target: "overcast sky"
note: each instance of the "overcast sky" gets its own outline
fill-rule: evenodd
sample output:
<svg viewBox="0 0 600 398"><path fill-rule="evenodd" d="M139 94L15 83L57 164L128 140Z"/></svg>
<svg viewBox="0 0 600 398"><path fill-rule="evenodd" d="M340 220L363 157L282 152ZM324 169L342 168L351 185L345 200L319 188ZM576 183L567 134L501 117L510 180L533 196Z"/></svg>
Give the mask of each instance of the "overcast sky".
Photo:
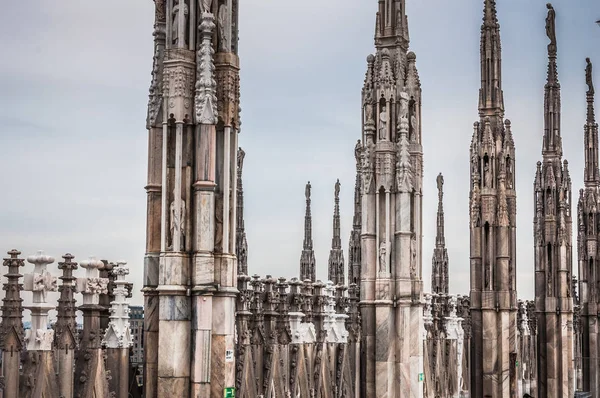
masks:
<svg viewBox="0 0 600 398"><path fill-rule="evenodd" d="M57 258L70 251L80 261L91 255L115 261L124 258L132 269L129 279L136 284L134 302L140 303L145 237L147 137L145 118L152 62L154 3L150 0L106 0L98 2L74 0L22 0L8 2L0 16L0 45L4 53L0 67L0 145L2 149L0 181L0 250L19 249L27 256L40 248ZM239 142L246 152L244 181L250 273L290 277L298 275L303 230L304 185L309 179L313 187L313 224L318 278L325 279L332 231L333 189L337 177L341 183L342 238L347 262L347 244L353 215L354 145L360 134L360 94L366 68L366 56L372 52L376 0L241 0L240 49L242 72L242 132ZM479 48L483 0L407 0L412 51L416 53L423 91L424 200L423 235L425 287L429 291L437 201L435 177L442 170L445 178L446 239L450 260L450 292L469 294L469 243L468 239L469 149L473 122L478 119ZM546 72L545 0L497 0L503 47L503 84L507 117L511 120L515 139L518 207L518 290L521 298L533 298L532 186L536 163L541 157L543 90ZM583 173L583 126L585 119L585 57L590 56L600 71L600 28L593 22L600 18L600 4L595 0L555 0L563 110L562 129L565 158L569 160L575 204Z"/></svg>

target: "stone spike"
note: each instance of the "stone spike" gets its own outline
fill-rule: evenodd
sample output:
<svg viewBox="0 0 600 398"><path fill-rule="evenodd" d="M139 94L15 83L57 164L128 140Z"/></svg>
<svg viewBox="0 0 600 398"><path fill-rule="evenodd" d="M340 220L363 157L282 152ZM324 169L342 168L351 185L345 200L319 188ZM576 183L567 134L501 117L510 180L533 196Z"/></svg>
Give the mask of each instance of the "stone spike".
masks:
<svg viewBox="0 0 600 398"><path fill-rule="evenodd" d="M313 282L316 280L315 259L313 247L312 234L311 198L311 186L310 181L306 184L305 193L306 201L305 226L303 248L301 256L300 275L302 280L309 280Z"/></svg>
<svg viewBox="0 0 600 398"><path fill-rule="evenodd" d="M335 200L333 222L333 231L332 246L330 252L328 264L328 279L337 285L345 284L344 265L343 251L341 246L340 229L339 197L340 189L339 178L335 185Z"/></svg>
<svg viewBox="0 0 600 398"><path fill-rule="evenodd" d="M482 117L485 115L490 116L498 114L504 115L504 104L502 88L501 57L500 26L497 19L496 4L495 0L484 0L484 12L483 23L481 29L481 42L480 46L481 68L481 84L479 106L479 112Z"/></svg>
<svg viewBox="0 0 600 398"><path fill-rule="evenodd" d="M247 253L248 249L244 221L244 205L243 182L242 176L245 154L244 150L240 147L237 154L237 193L236 191L237 199L237 211L236 218L237 216L236 229L236 254L238 262L238 274L248 275L247 259Z"/></svg>
<svg viewBox="0 0 600 398"><path fill-rule="evenodd" d="M547 4L548 10L548 15L546 19L546 30L551 43L548 46L548 57L547 82L545 86L544 105L544 130L543 153L544 159L554 158L562 156L562 144L560 123L561 115L561 104L560 85L558 80L557 59L557 52L555 28L555 12L551 4Z"/></svg>
<svg viewBox="0 0 600 398"><path fill-rule="evenodd" d="M443 187L444 181L442 173L437 176L438 194L437 228L436 241L433 255L432 268L432 292L436 294L448 294L448 256L445 244L444 223L443 196Z"/></svg>
<svg viewBox="0 0 600 398"><path fill-rule="evenodd" d="M586 78L586 82L588 89L586 93L587 107L586 123L584 129L584 146L585 160L584 179L586 188L600 185L600 173L598 165L598 125L595 120L594 103L594 97L595 93L592 74L592 64L589 58L586 58L587 65L585 70Z"/></svg>

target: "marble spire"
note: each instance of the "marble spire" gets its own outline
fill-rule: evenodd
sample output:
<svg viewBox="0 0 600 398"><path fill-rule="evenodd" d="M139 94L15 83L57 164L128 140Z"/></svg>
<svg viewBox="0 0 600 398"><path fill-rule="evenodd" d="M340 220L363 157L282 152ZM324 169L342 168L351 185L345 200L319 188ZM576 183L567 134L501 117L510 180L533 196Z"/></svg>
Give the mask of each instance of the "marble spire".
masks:
<svg viewBox="0 0 600 398"><path fill-rule="evenodd" d="M437 227L436 240L432 262L432 293L439 294L448 294L448 256L445 244L444 221L443 198L443 186L444 182L443 175L440 173L437 178L438 194Z"/></svg>
<svg viewBox="0 0 600 398"><path fill-rule="evenodd" d="M481 85L479 97L479 111L481 116L487 115L490 116L499 113L504 114L504 102L502 88L501 54L500 27L497 17L496 4L496 0L484 0L484 14L483 23L481 29L481 43L480 47L481 67Z"/></svg>
<svg viewBox="0 0 600 398"><path fill-rule="evenodd" d="M315 258L313 246L312 233L311 197L311 186L310 181L306 184L305 191L306 203L305 224L303 248L300 263L300 277L302 281L307 280L314 282L316 281Z"/></svg>
<svg viewBox="0 0 600 398"><path fill-rule="evenodd" d="M558 80L555 20L556 15L552 5L547 4L548 12L546 20L546 32L550 41L548 45L548 69L544 100L544 126L542 156L542 162L538 162L534 184L535 197L534 241L535 287L535 300L538 329L537 382L536 391L532 391L534 396L572 397L575 389L570 381L574 378L572 362L573 358L572 330L561 326L573 323L573 301L571 294L572 260L571 217L571 182L566 161L562 162L560 85Z"/></svg>
<svg viewBox="0 0 600 398"><path fill-rule="evenodd" d="M328 268L328 280L333 282L336 285L345 285L344 262L343 252L341 247L340 226L339 196L340 190L340 184L338 179L335 185L335 198L333 222L333 233L332 244L329 257Z"/></svg>
<svg viewBox="0 0 600 398"><path fill-rule="evenodd" d="M584 189L580 189L579 199L577 208L578 234L579 299L581 311L580 315L582 334L581 355L583 359L583 390L593 392L600 391L600 367L597 361L591 359L600 356L600 335L597 324L597 308L600 302L600 278L597 271L600 242L600 229L597 224L600 214L598 203L600 196L600 177L598 167L598 125L595 120L594 109L594 89L592 77L592 65L588 57L586 61L585 77L588 88L586 93L587 107L586 122L584 126L584 153L585 157L584 176Z"/></svg>
<svg viewBox="0 0 600 398"><path fill-rule="evenodd" d="M357 284L357 289L360 284L361 260L361 246L362 212L361 179L361 145L360 140L357 143L355 151L356 167L357 170L354 191L354 206L353 227L351 232L349 241L348 270L348 285Z"/></svg>
<svg viewBox="0 0 600 398"><path fill-rule="evenodd" d="M479 119L474 125L474 132L470 150L471 162L470 200L471 316L472 331L471 346L471 396L505 397L517 395L516 344L517 319L516 264L516 201L515 178L515 151L510 121L504 119L504 104L502 88L500 31L495 0L484 0L484 13L481 31L481 86L479 96Z"/></svg>
<svg viewBox="0 0 600 398"><path fill-rule="evenodd" d="M22 299L20 293L23 287L19 279L24 275L20 275L19 268L24 266L24 260L19 258L20 252L14 249L8 252L9 257L4 259L3 265L8 268L8 273L4 275L7 278L3 288L6 293L3 299L2 310L2 320L0 324L0 348L2 349L3 357L1 370L4 384L3 394L7 397L19 397L20 360L20 353L23 348L24 342L23 338L24 332L22 321L23 315Z"/></svg>
<svg viewBox="0 0 600 398"><path fill-rule="evenodd" d="M598 163L598 126L595 119L594 100L595 93L592 74L592 63L588 57L586 60L586 82L588 89L586 93L587 109L585 129L584 139L585 145L585 160L584 181L586 187L595 187L600 185L600 175Z"/></svg>
<svg viewBox="0 0 600 398"><path fill-rule="evenodd" d="M248 275L247 254L248 249L244 221L244 201L242 172L245 153L243 149L239 147L237 154L237 164L238 168L237 171L237 203L236 242L236 253L238 264L238 275Z"/></svg>

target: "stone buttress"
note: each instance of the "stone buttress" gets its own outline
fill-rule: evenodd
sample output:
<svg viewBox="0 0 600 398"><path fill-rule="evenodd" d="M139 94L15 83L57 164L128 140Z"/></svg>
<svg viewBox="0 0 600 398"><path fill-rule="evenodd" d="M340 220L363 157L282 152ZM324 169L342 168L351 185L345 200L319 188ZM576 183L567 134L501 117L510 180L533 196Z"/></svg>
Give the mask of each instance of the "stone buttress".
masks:
<svg viewBox="0 0 600 398"><path fill-rule="evenodd" d="M362 345L365 361L361 396L376 397L422 397L423 349L420 332L423 328L422 305L421 239L422 235L422 154L420 121L421 117L421 89L413 52L408 51L409 39L405 0L380 0L377 14L375 38L376 54L367 57L367 72L362 95L362 139L355 150L360 153L362 182L361 295Z"/></svg>
<svg viewBox="0 0 600 398"><path fill-rule="evenodd" d="M144 279L145 305L145 396L222 397L225 389L234 387L234 325L237 288L236 229L237 139L239 128L239 59L237 54L238 32L238 0L156 0L155 50L147 120L149 135L147 239Z"/></svg>
<svg viewBox="0 0 600 398"><path fill-rule="evenodd" d="M471 348L471 397L501 397L516 396L517 390L516 364L517 360L516 332L517 328L516 261L516 202L515 179L515 152L510 121L504 119L504 104L502 87L500 29L496 14L495 0L485 0L483 24L481 30L481 86L479 98L479 121L474 124L474 131L470 149L470 209L471 325L472 329Z"/></svg>

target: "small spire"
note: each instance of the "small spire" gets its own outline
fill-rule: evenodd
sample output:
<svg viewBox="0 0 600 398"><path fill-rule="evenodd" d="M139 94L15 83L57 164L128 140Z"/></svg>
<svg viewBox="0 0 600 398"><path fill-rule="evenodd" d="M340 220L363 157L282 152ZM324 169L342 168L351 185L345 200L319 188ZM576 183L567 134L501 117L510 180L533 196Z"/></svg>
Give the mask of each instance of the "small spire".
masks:
<svg viewBox="0 0 600 398"><path fill-rule="evenodd" d="M544 158L553 158L562 156L562 146L560 121L561 117L561 110L560 85L558 80L557 59L556 31L555 24L556 14L554 9L550 3L547 4L548 11L546 19L546 33L550 41L548 45L548 59L547 82L545 86L544 105L544 130L543 149L542 151Z"/></svg>
<svg viewBox="0 0 600 398"><path fill-rule="evenodd" d="M481 84L479 104L479 111L481 116L491 116L499 114L504 115L504 104L502 88L500 28L497 17L496 6L495 0L484 0L484 15L481 30L480 56L481 66Z"/></svg>
<svg viewBox="0 0 600 398"><path fill-rule="evenodd" d="M361 151L356 151L356 177L354 191L354 209L353 228L350 235L348 254L349 261L348 270L348 285L356 284L358 286L360 282L361 262L361 241L362 219L362 207L361 184ZM360 145L360 139L357 144L357 149Z"/></svg>
<svg viewBox="0 0 600 398"><path fill-rule="evenodd" d="M444 179L442 173L437 176L438 198L437 227L436 242L433 255L432 264L432 292L437 294L448 293L448 257L447 250L445 246L444 220L443 199L443 189Z"/></svg>
<svg viewBox="0 0 600 398"><path fill-rule="evenodd" d="M244 150L240 147L237 154L237 190L236 194L237 200L236 219L236 254L238 262L238 274L248 275L247 260L247 241L244 222L244 206L243 183L242 175L243 169L243 164L245 156Z"/></svg>
<svg viewBox="0 0 600 398"><path fill-rule="evenodd" d="M587 112L586 123L584 129L584 148L585 158L584 181L586 187L592 187L597 186L600 182L600 172L598 168L598 125L595 120L594 103L594 96L595 92L592 77L592 64L589 58L586 58L586 68L585 72L588 89L586 94L587 104Z"/></svg>
<svg viewBox="0 0 600 398"><path fill-rule="evenodd" d="M341 245L340 228L339 196L340 192L340 183L338 178L335 185L335 198L333 222L333 232L332 245L329 258L328 267L328 279L337 285L341 285L345 284L344 277L344 264L343 253Z"/></svg>
<svg viewBox="0 0 600 398"><path fill-rule="evenodd" d="M307 280L316 281L315 263L315 259L313 247L312 234L311 198L311 186L310 181L306 184L305 191L306 202L305 225L303 248L301 256L301 260L300 273L302 281Z"/></svg>

